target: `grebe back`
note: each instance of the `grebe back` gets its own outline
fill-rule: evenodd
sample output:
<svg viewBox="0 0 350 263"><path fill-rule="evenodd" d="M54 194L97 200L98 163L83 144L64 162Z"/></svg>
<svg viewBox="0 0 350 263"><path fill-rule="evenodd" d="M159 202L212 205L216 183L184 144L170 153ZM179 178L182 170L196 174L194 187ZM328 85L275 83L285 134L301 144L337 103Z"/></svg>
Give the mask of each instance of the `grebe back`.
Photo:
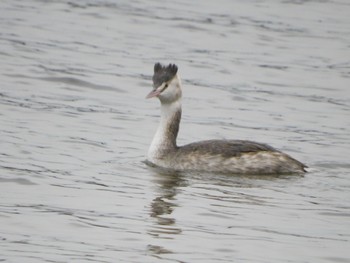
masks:
<svg viewBox="0 0 350 263"><path fill-rule="evenodd" d="M146 98L158 97L161 103L161 120L148 152L147 161L159 167L181 171L201 171L238 174L281 174L304 173L306 166L300 162L268 145L251 141L243 140L210 140L197 142L178 147L176 142L181 116L182 109L181 104L182 93L181 80L177 73L178 69L176 65L172 64L164 66L157 62L154 66L153 85L153 90L148 94Z"/></svg>

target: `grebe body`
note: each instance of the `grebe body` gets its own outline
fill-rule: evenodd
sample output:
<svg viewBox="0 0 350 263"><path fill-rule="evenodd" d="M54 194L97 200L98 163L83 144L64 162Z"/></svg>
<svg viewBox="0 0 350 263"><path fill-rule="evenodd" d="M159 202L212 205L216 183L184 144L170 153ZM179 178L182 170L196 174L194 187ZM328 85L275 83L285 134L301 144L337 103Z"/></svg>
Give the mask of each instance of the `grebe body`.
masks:
<svg viewBox="0 0 350 263"><path fill-rule="evenodd" d="M146 98L158 97L161 103L161 119L155 135L148 152L147 161L159 167L180 171L202 171L220 173L245 174L281 174L304 173L306 166L288 155L268 145L251 141L241 140L210 140L197 142L182 146L177 146L176 141L180 123L182 108L181 104L182 90L180 77L177 73L178 69L176 65L172 64L166 66L156 63L154 67L153 84L154 89L148 94Z"/></svg>

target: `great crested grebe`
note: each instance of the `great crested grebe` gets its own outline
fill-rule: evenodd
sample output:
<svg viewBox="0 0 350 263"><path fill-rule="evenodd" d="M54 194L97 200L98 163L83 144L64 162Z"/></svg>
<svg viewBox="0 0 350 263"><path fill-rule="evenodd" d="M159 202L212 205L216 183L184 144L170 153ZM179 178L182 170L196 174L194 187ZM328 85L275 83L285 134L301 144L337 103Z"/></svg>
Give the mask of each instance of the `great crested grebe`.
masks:
<svg viewBox="0 0 350 263"><path fill-rule="evenodd" d="M161 120L148 152L147 161L153 165L164 168L179 171L201 171L222 173L243 174L281 174L304 173L306 166L288 155L279 151L268 145L246 140L210 140L197 142L178 147L176 141L178 133L181 116L181 102L182 92L180 76L177 73L178 69L175 64L170 64L166 67L157 62L154 66L153 85L153 90L148 94L146 98L158 97L161 103Z"/></svg>

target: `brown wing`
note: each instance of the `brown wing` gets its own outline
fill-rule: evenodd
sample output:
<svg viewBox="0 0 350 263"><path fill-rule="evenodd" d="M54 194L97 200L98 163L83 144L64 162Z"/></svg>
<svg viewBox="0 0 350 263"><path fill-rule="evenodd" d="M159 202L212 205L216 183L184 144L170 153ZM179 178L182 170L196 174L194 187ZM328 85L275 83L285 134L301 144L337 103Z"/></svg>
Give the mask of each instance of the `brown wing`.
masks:
<svg viewBox="0 0 350 263"><path fill-rule="evenodd" d="M220 155L224 157L228 157L239 156L244 153L264 151L272 151L276 152L277 150L272 147L268 145L250 141L242 140L209 140L207 141L202 141L185 145L186 146L179 147L178 152L180 154L187 154L192 153L218 155Z"/></svg>

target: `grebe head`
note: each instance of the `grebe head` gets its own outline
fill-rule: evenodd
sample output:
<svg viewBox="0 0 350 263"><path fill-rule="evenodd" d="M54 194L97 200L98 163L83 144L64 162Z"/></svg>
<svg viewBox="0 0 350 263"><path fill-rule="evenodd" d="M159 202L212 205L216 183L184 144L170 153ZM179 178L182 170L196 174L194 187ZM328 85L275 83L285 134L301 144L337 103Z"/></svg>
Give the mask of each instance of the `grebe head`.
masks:
<svg viewBox="0 0 350 263"><path fill-rule="evenodd" d="M181 89L181 82L179 76L177 75L178 67L174 64L170 64L167 66L163 66L159 63L154 64L153 86L153 90L148 94L146 98L150 98L157 97L160 99L161 103L171 103L179 100L182 94Z"/></svg>

